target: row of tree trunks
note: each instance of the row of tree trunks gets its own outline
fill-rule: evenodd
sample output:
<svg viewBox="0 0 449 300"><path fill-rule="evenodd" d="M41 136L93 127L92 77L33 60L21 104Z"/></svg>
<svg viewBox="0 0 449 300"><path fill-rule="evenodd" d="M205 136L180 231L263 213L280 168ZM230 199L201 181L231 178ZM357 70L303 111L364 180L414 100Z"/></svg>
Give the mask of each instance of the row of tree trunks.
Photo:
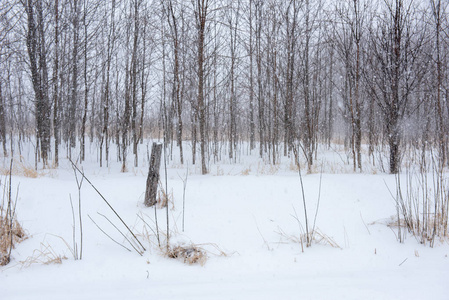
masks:
<svg viewBox="0 0 449 300"><path fill-rule="evenodd" d="M50 4L43 0L7 1L1 6L0 63L4 126L1 130L4 154L8 137L13 151L15 138L20 131L20 140L30 135L30 127L35 131L36 161L47 167L52 155L54 166L59 164L61 142L66 142L67 156L74 155L82 161L86 159L86 137L90 135L91 153L97 152L101 167L109 162L110 145L117 144L117 156L125 172L132 147L135 167L139 164L138 145L144 138L163 133L170 159L178 152L180 163L185 163L185 140L191 141L193 163L201 162L201 172L207 174L209 160L219 161L222 155L235 162L243 152L240 146L248 139L248 151L258 148L260 157L272 163L279 162L279 150L287 157L294 147L302 150L310 173L316 159L319 142L324 141L330 148L332 140L345 139L348 158L356 171L362 171L362 142L368 143L368 152L374 164L376 145L388 147L390 172L397 173L413 131L419 131L419 139L428 144L422 149L437 147L442 165L447 163L449 105L445 104L448 92L448 46L443 36L448 23L446 1L433 0L422 6L410 0L383 1L376 8L367 0L340 1L329 7L316 0L294 1L227 0L159 1L148 3L142 0L117 1L57 0ZM54 136L54 151L49 150L52 132ZM423 108L423 98L430 104Z"/></svg>

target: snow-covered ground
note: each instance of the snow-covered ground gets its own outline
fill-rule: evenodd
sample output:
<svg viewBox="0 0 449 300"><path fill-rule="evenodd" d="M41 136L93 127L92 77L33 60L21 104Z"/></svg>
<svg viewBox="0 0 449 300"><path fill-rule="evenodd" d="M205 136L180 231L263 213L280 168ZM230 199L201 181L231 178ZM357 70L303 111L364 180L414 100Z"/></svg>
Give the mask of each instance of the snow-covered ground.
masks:
<svg viewBox="0 0 449 300"><path fill-rule="evenodd" d="M147 250L141 256L135 251L129 252L112 241L90 220L89 216L107 233L125 246L130 247L125 240L101 214L106 216L125 233L123 227L106 204L87 182L83 181L81 189L81 213L83 229L82 260L74 260L70 249L73 245L73 222L70 196L73 203L76 222L76 238L79 247L78 191L73 170L66 159L62 159L60 169L40 171L40 177L32 178L16 175L12 177L14 197L18 186L17 216L30 236L13 250L11 264L0 268L0 299L259 299L449 299L449 243L439 240L434 248L419 244L410 234L402 245L396 239L396 229L388 226L396 212L395 203L386 186L394 190L395 176L373 171L369 166L364 174L338 171L352 166L344 166L340 155L332 151L321 156L329 160L322 176L319 208L315 227L328 238L307 248L296 242L305 226L300 180L289 159L285 158L273 168L257 159L257 153L239 156L236 163L222 162L210 165L210 174L202 176L197 166L189 164L180 165L176 160L168 163L168 190L173 193L173 201L169 206L171 245L196 243L209 253L205 265L190 265L164 256L150 227L155 230L154 209L145 207L143 202L148 164L143 152L139 168L128 167L128 173L120 173L121 164L116 162L100 169L94 153L82 166L86 175L137 235ZM321 174L315 173L303 177L310 228L313 224L317 204ZM157 209L158 221L162 244L165 240L166 224L166 209ZM188 174L185 192L185 231L182 231L184 178ZM62 264L42 263L62 256ZM165 186L163 164L160 178Z"/></svg>

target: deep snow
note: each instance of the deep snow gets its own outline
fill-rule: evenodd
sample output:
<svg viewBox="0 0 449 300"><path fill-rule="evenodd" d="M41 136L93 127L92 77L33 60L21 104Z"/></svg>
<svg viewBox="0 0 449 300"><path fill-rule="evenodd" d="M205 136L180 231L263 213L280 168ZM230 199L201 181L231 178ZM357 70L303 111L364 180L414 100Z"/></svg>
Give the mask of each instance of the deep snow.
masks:
<svg viewBox="0 0 449 300"><path fill-rule="evenodd" d="M0 299L293 299L449 299L449 243L439 241L435 248L419 244L410 234L402 245L396 239L396 229L387 226L395 212L395 204L386 186L394 189L394 176L383 174L330 174L342 162L334 154L323 155L330 161L323 173L319 210L316 221L317 228L332 239L340 247L333 247L326 243L314 244L302 252L301 245L288 237L297 237L302 233L295 214L304 226L304 212L298 173L290 168L291 162L287 157L274 168L259 161L256 151L252 156L240 156L237 163L210 164L210 175L201 176L198 167L186 164L182 166L175 161L168 163L168 190L173 192L174 201L169 209L172 243L195 243L210 251L205 266L184 264L180 261L164 257L156 245L156 237L151 233L151 243L139 235L147 250L142 256L134 252L129 252L117 245L98 230L88 217L92 217L106 232L125 244L124 240L98 212L106 215L118 226L118 221L97 193L84 180L81 192L83 227L83 259L75 261L66 243L72 246L72 216L69 194L77 211L78 192L74 174L67 159L62 159L60 169L43 171L38 178L29 178L18 175L12 176L13 186L20 185L17 208L18 219L29 234L29 238L17 246L12 255L14 260L7 266L0 269ZM94 153L83 166L86 175L137 234L144 234L144 225L137 215L141 215L154 228L154 209L144 207L143 200L148 165L144 154L138 168L129 167L128 173L120 173L120 163L111 163L109 167L99 168ZM320 174L303 175L310 228L313 222L319 190ZM32 258L45 249L66 257L61 264L48 264L36 263L25 267L22 262ZM189 171L186 188L185 232L182 232L183 182L188 167ZM166 231L165 209L158 209L158 223L160 231ZM164 171L161 167L161 176L164 184ZM227 256L219 255L221 249Z"/></svg>

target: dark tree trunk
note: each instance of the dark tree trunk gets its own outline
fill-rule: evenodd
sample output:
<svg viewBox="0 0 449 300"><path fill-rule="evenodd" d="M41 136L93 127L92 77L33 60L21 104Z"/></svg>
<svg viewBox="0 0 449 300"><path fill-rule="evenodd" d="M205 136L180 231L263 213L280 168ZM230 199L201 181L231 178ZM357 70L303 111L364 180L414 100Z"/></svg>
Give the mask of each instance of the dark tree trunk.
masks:
<svg viewBox="0 0 449 300"><path fill-rule="evenodd" d="M69 111L69 136L70 148L74 148L76 145L76 122L77 118L76 113L77 108L78 84L78 59L79 37L79 21L78 0L74 0L72 5L73 5L72 17L73 35L73 42L72 65L72 78L71 95ZM71 154L71 149L69 149L69 154Z"/></svg>
<svg viewBox="0 0 449 300"><path fill-rule="evenodd" d="M209 0L198 0L196 11L198 34L198 92L197 99L199 123L200 139L201 166L202 170L202 175L207 174L206 159L206 108L204 96L204 81L205 77L204 73L205 51L205 36L207 15L208 11Z"/></svg>
<svg viewBox="0 0 449 300"><path fill-rule="evenodd" d="M27 38L27 48L30 62L29 63L33 87L35 94L35 107L36 133L37 144L41 147L39 152L36 145L36 153L40 152L40 157L42 158L44 167L48 164L48 154L50 143L50 108L48 98L48 74L46 62L46 56L44 30L44 24L42 6L41 1L37 1L35 8L32 0L28 0L26 4L24 3L28 19ZM35 22L35 14L37 14L37 25Z"/></svg>
<svg viewBox="0 0 449 300"><path fill-rule="evenodd" d="M146 183L146 190L144 204L148 207L155 205L157 202L157 189L159 182L160 176L159 172L161 159L162 149L162 144L153 143L151 153L149 171Z"/></svg>
<svg viewBox="0 0 449 300"><path fill-rule="evenodd" d="M53 122L54 136L55 142L54 147L55 151L54 156L54 163L57 168L59 164L59 149L60 131L59 106L59 84L58 80L59 80L58 76L59 70L59 0L55 0L55 4L54 8L55 12L55 42L54 51L55 53L53 75Z"/></svg>

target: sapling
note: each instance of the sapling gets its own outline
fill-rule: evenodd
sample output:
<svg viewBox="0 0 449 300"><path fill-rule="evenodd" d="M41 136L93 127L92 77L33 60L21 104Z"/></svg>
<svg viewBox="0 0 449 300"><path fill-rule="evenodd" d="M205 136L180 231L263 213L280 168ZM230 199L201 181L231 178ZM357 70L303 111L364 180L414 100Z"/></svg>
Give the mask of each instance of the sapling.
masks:
<svg viewBox="0 0 449 300"><path fill-rule="evenodd" d="M189 168L187 163L187 168L186 173L184 178L182 178L178 175L181 179L183 183L183 201L182 218L182 230L184 233L185 227L185 195L187 183L188 177Z"/></svg>
<svg viewBox="0 0 449 300"><path fill-rule="evenodd" d="M78 254L78 250L76 245L74 242L75 252L76 256L75 259L82 259L83 247L83 230L82 223L83 225L82 219L81 194L81 190L84 179L83 175L80 180L78 177L77 171L75 168L73 162L72 164L72 168L74 172L76 183L78 190L78 214L79 220L80 240L80 246L79 257ZM71 197L70 199L72 207L72 215L73 213L73 207ZM73 234L75 238L75 231Z"/></svg>
<svg viewBox="0 0 449 300"><path fill-rule="evenodd" d="M312 230L313 231L309 232L309 223L307 211L306 199L305 194L304 185L301 172L301 166L299 161L299 157L296 148L294 147L293 149L295 157L295 161L297 165L301 188L304 211L305 223L305 227L306 247L310 247L313 240L316 222L317 217L319 208L321 193L322 174L322 170L323 166L321 168L318 196L317 205L313 222ZM298 221L299 223L299 218L296 217Z"/></svg>
<svg viewBox="0 0 449 300"><path fill-rule="evenodd" d="M169 240L170 236L169 227L169 210L168 199L167 197L166 214L167 238L166 243L167 251L169 251ZM168 184L167 165L167 158L166 149L166 145L164 142L164 161L165 179L165 188L167 194L168 192ZM165 136L164 134L164 138L165 140Z"/></svg>

